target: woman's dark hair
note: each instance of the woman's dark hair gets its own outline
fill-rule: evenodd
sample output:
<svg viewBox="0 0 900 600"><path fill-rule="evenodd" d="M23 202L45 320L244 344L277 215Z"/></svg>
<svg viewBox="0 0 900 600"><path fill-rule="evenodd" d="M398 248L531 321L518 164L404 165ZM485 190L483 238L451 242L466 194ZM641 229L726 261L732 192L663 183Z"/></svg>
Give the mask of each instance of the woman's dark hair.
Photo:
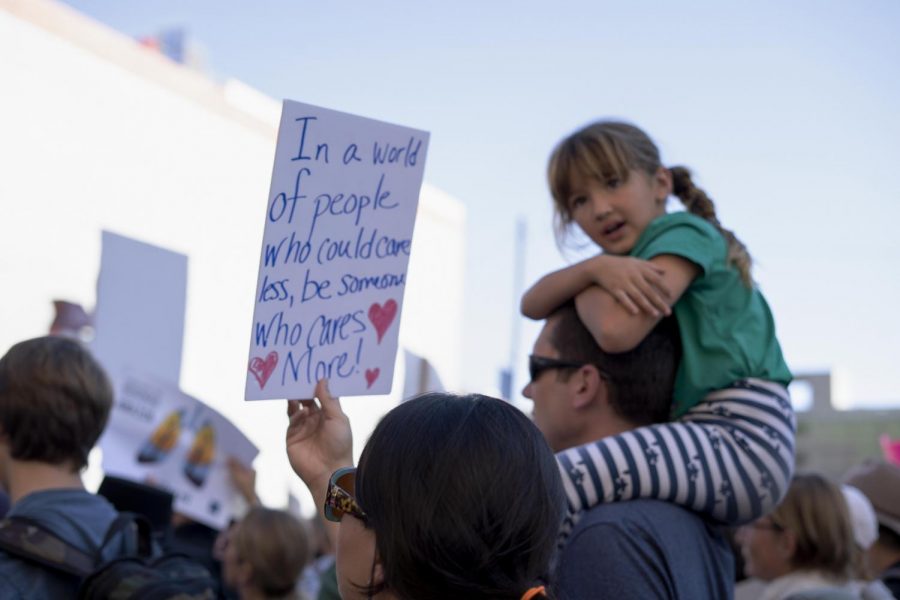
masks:
<svg viewBox="0 0 900 600"><path fill-rule="evenodd" d="M522 412L501 400L479 395L456 396L443 393L429 393L410 400L389 412L376 427L360 458L356 486L357 499L368 516L367 527L374 529L377 551L384 569L384 581L372 593L387 589L401 599L517 599L546 574L566 506L556 460L540 432Z"/></svg>

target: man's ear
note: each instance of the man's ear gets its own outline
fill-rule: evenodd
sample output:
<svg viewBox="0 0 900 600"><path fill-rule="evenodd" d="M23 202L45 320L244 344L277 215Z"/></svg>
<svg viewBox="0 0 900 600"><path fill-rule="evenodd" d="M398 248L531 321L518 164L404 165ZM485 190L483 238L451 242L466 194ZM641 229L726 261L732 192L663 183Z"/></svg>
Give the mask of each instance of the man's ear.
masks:
<svg viewBox="0 0 900 600"><path fill-rule="evenodd" d="M576 409L583 409L588 407L598 400L598 395L606 393L605 383L602 379L598 369L592 365L584 365L577 370L572 376L570 382L574 387L574 392L572 398L572 406Z"/></svg>

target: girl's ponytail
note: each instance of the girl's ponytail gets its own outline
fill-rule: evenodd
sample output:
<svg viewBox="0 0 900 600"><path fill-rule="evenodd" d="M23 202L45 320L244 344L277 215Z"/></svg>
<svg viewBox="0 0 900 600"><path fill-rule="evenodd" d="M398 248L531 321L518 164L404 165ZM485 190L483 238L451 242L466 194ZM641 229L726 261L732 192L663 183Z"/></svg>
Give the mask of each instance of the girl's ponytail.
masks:
<svg viewBox="0 0 900 600"><path fill-rule="evenodd" d="M676 166L669 169L673 179L673 192L680 200L688 211L712 223L720 232L726 241L728 249L727 261L737 268L745 284L750 288L753 284L751 273L752 259L743 243L729 230L722 227L716 215L714 204L704 191L694 185L688 168L681 166Z"/></svg>

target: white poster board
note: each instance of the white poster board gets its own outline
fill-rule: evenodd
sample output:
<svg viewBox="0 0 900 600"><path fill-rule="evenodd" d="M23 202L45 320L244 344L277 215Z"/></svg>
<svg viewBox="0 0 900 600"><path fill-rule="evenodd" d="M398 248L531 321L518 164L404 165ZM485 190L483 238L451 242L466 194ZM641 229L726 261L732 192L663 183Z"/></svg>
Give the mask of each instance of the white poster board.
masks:
<svg viewBox="0 0 900 600"><path fill-rule="evenodd" d="M255 302L245 394L247 400L312 397L317 379L328 377L332 393L343 396L390 393L410 250L429 137L425 132L290 101L284 102L268 203Z"/></svg>
<svg viewBox="0 0 900 600"><path fill-rule="evenodd" d="M401 402L405 401L424 393L445 391L445 388L435 368L427 359L408 350L404 350L404 385Z"/></svg>
<svg viewBox="0 0 900 600"><path fill-rule="evenodd" d="M100 444L103 454L103 469L107 474L144 483L151 483L169 490L175 497L173 509L197 521L221 530L230 520L232 500L236 492L231 482L226 460L231 456L249 467L259 451L243 433L217 411L162 380L126 371Z"/></svg>
<svg viewBox="0 0 900 600"><path fill-rule="evenodd" d="M103 230L101 263L94 320L95 337L91 345L92 352L117 385L126 369L132 368L153 375L177 385L180 380L187 286L187 256Z"/></svg>

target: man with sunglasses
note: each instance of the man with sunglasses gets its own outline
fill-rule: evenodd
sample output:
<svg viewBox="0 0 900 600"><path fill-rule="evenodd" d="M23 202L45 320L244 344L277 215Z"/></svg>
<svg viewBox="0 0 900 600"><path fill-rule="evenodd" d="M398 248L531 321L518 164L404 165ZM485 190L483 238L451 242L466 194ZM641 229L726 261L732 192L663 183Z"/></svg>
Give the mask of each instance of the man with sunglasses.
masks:
<svg viewBox="0 0 900 600"><path fill-rule="evenodd" d="M603 352L578 317L573 304L559 308L545 322L529 360L530 380L522 393L534 402L533 419L553 450L558 452L643 426L668 420L680 349L677 326L673 319L665 319L635 350L617 355ZM599 505L585 513L570 535L557 560L555 585L561 598L615 598L619 599L686 598L729 598L733 596L733 557L724 539L702 518L674 504L656 500L636 500Z"/></svg>

